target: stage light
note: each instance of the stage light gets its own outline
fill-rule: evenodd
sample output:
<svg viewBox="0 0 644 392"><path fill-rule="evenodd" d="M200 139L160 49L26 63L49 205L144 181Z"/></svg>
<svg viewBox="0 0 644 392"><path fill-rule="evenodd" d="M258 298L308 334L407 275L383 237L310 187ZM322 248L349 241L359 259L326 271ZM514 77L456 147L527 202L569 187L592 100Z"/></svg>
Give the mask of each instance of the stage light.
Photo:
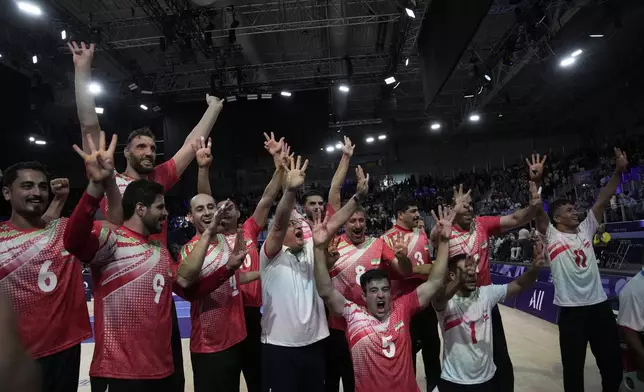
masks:
<svg viewBox="0 0 644 392"><path fill-rule="evenodd" d="M263 93L262 95L261 93L261 99L272 99L272 94Z"/></svg>
<svg viewBox="0 0 644 392"><path fill-rule="evenodd" d="M42 140L35 140L35 144L40 145L46 145L46 141Z"/></svg>
<svg viewBox="0 0 644 392"><path fill-rule="evenodd" d="M408 57L405 61L405 66L408 66L409 62L409 58Z"/></svg>
<svg viewBox="0 0 644 392"><path fill-rule="evenodd" d="M336 143L335 146L336 149L340 149L344 146L340 143Z"/></svg>
<svg viewBox="0 0 644 392"><path fill-rule="evenodd" d="M22 11L28 14L35 16L41 16L42 14L42 10L36 5L32 3L20 1L18 3L17 1L18 8Z"/></svg>
<svg viewBox="0 0 644 392"><path fill-rule="evenodd" d="M146 111L148 110L148 107L146 105L142 104L141 103L140 108Z"/></svg>
<svg viewBox="0 0 644 392"><path fill-rule="evenodd" d="M280 94L282 95L280 96L289 97L293 94L292 93L287 91L282 91Z"/></svg>
<svg viewBox="0 0 644 392"><path fill-rule="evenodd" d="M491 81L493 79L487 74L484 75L484 76L487 81Z"/></svg>
<svg viewBox="0 0 644 392"><path fill-rule="evenodd" d="M348 93L350 90L350 88L346 85L343 84L339 86L339 91L346 93Z"/></svg>
<svg viewBox="0 0 644 392"><path fill-rule="evenodd" d="M592 38L602 38L605 36L602 34L590 34L589 37Z"/></svg>
<svg viewBox="0 0 644 392"><path fill-rule="evenodd" d="M379 135L378 138L380 140L384 140L388 137L387 136L383 134L384 135Z"/></svg>
<svg viewBox="0 0 644 392"><path fill-rule="evenodd" d="M473 98L474 96L474 94L468 94L463 96L465 98Z"/></svg>
<svg viewBox="0 0 644 392"><path fill-rule="evenodd" d="M409 8L405 8L405 10L407 14L410 18L415 19L415 14L413 10Z"/></svg>
<svg viewBox="0 0 644 392"><path fill-rule="evenodd" d="M161 107L157 105L158 106L154 106L152 110L155 112L159 112L161 111Z"/></svg>
<svg viewBox="0 0 644 392"><path fill-rule="evenodd" d="M0 52L0 58L4 57L3 56Z"/></svg>
<svg viewBox="0 0 644 392"><path fill-rule="evenodd" d="M326 149L327 152L332 152L336 149L332 146L327 146Z"/></svg>
<svg viewBox="0 0 644 392"><path fill-rule="evenodd" d="M228 102L234 102L238 99L237 98L236 96L229 96L224 99Z"/></svg>
<svg viewBox="0 0 644 392"><path fill-rule="evenodd" d="M146 95L153 95L153 92L149 90L141 90L141 94Z"/></svg>
<svg viewBox="0 0 644 392"><path fill-rule="evenodd" d="M395 83L396 81L395 77L391 76L392 77L389 77L385 79L385 83L388 85Z"/></svg>
<svg viewBox="0 0 644 392"><path fill-rule="evenodd" d="M104 112L104 108L100 107L95 107L95 112L98 114L103 114Z"/></svg>
<svg viewBox="0 0 644 392"><path fill-rule="evenodd" d="M575 63L576 59L572 57L566 57L568 58L564 58L560 63L560 66L566 68L564 67L568 67Z"/></svg>
<svg viewBox="0 0 644 392"><path fill-rule="evenodd" d="M469 120L472 122L478 122L480 120L480 116L477 114L473 114L469 116Z"/></svg>
<svg viewBox="0 0 644 392"><path fill-rule="evenodd" d="M258 99L258 95L256 94L248 94L247 96L247 100L256 100Z"/></svg>
<svg viewBox="0 0 644 392"><path fill-rule="evenodd" d="M364 140L368 143L370 143L374 142L375 139L373 137L369 137Z"/></svg>
<svg viewBox="0 0 644 392"><path fill-rule="evenodd" d="M394 85L393 89L395 89L399 86L401 82L399 81L395 84L397 85Z"/></svg>
<svg viewBox="0 0 644 392"><path fill-rule="evenodd" d="M439 123L432 123L431 125L431 129L433 130L437 130L441 128L441 124Z"/></svg>
<svg viewBox="0 0 644 392"><path fill-rule="evenodd" d="M33 64L37 64L38 60L37 54L36 56L35 54L32 58L32 60Z"/></svg>
<svg viewBox="0 0 644 392"><path fill-rule="evenodd" d="M33 137L29 137L29 141L32 142L36 141L35 140L35 138Z"/></svg>
<svg viewBox="0 0 644 392"><path fill-rule="evenodd" d="M503 115L504 114L500 113L498 115L499 118L503 117Z"/></svg>
<svg viewBox="0 0 644 392"><path fill-rule="evenodd" d="M93 95L99 95L102 91L102 87L99 83L93 82L89 84L88 88L89 92Z"/></svg>
<svg viewBox="0 0 644 392"><path fill-rule="evenodd" d="M61 33L61 38L62 40L66 40L67 39L67 35L65 30L62 30Z"/></svg>
<svg viewBox="0 0 644 392"><path fill-rule="evenodd" d="M132 91L136 90L137 88L138 90L138 85L136 83L132 83L128 85L128 88Z"/></svg>
<svg viewBox="0 0 644 392"><path fill-rule="evenodd" d="M578 49L574 51L571 55L571 57L576 57L580 55L580 54L584 52L580 49Z"/></svg>

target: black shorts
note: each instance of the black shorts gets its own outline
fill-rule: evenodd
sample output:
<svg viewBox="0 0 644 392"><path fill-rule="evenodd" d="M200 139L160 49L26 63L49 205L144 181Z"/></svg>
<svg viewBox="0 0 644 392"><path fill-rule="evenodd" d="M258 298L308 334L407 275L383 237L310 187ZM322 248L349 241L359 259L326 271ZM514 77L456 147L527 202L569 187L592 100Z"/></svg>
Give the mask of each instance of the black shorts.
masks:
<svg viewBox="0 0 644 392"><path fill-rule="evenodd" d="M193 371L194 392L207 392L211 391L226 392L240 392L240 376L242 369L243 341L220 352L212 353L191 353L191 359Z"/></svg>
<svg viewBox="0 0 644 392"><path fill-rule="evenodd" d="M439 385L439 391L442 392L497 392L496 384L494 379L489 380L486 382L479 384L458 384L454 383L441 379Z"/></svg>
<svg viewBox="0 0 644 392"><path fill-rule="evenodd" d="M289 347L263 344L262 351L262 391L267 392L325 392L325 351L326 339L307 346L299 347Z"/></svg>
<svg viewBox="0 0 644 392"><path fill-rule="evenodd" d="M77 391L79 382L79 371L81 356L81 345L78 344L62 351L36 360L40 368L42 377L42 391L49 392L58 392Z"/></svg>
<svg viewBox="0 0 644 392"><path fill-rule="evenodd" d="M172 392L176 390L172 376L161 379L122 379L95 377L90 377L91 387L91 392Z"/></svg>

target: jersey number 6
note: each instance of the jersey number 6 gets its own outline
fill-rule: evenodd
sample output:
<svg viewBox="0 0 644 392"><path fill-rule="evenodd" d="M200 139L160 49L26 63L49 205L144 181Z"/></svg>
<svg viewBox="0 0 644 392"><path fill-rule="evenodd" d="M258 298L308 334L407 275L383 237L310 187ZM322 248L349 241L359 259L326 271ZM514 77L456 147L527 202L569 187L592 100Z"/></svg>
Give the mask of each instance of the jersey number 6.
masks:
<svg viewBox="0 0 644 392"><path fill-rule="evenodd" d="M54 272L48 270L51 265L53 261L45 261L42 266L39 272L38 277L38 285L40 289L44 292L48 293L52 291L56 288L57 284L57 278Z"/></svg>

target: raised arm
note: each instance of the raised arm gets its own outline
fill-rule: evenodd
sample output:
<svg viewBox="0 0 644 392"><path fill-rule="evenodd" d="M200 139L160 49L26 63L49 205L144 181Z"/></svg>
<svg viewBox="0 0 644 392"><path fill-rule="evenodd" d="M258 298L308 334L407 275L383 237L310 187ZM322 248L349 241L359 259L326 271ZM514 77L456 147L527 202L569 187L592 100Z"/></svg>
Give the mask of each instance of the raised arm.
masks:
<svg viewBox="0 0 644 392"><path fill-rule="evenodd" d="M52 220L57 219L61 216L62 210L67 199L69 194L69 180L66 178L58 178L50 181L51 190L54 195L53 199L44 215L42 216L42 220L47 223Z"/></svg>
<svg viewBox="0 0 644 392"><path fill-rule="evenodd" d="M196 159L198 167L197 188L197 194L203 194L212 195L212 192L209 175L211 163L213 158L211 153L212 141L209 137L207 143L205 142L205 138L201 136L193 147L195 151Z"/></svg>
<svg viewBox="0 0 644 392"><path fill-rule="evenodd" d="M439 236L438 242L437 256L427 280L420 285L416 290L418 297L420 306L425 307L429 305L432 299L444 289L449 255L449 240L451 235L452 227L455 217L455 212L450 209L444 211L439 205L438 210L438 217L432 210L432 215L436 223L438 236Z"/></svg>
<svg viewBox="0 0 644 392"><path fill-rule="evenodd" d="M459 184L458 190L455 185L453 188L453 195L452 204L453 204L455 213L458 214L462 212L464 213L466 208L471 205L472 201L471 194L471 189L464 193L463 184ZM429 236L429 240L433 247L437 248L439 239L438 229L436 225L434 225L431 230ZM428 264L429 268L432 266Z"/></svg>
<svg viewBox="0 0 644 392"><path fill-rule="evenodd" d="M605 208L609 203L612 196L614 195L621 180L622 173L627 169L628 161L626 153L618 148L614 148L616 163L615 169L609 181L601 190L598 198L592 208L592 210L599 225L603 222L603 213Z"/></svg>
<svg viewBox="0 0 644 392"><path fill-rule="evenodd" d="M528 167L529 178L534 184L540 196L541 184L544 170L544 166L547 159L547 155L544 155L542 159L539 154L532 154L531 159L526 158L526 162ZM543 207L542 203L539 203L535 216L537 229L541 234L545 235L549 225L549 218ZM531 187L531 193L533 191Z"/></svg>
<svg viewBox="0 0 644 392"><path fill-rule="evenodd" d="M330 230L328 226L328 214L322 222L321 217L318 213L314 218L314 224L312 231L314 246L314 273L318 294L323 300L331 313L338 316L342 315L346 299L340 292L335 289L332 283L327 266L327 251L328 245L335 232Z"/></svg>
<svg viewBox="0 0 644 392"><path fill-rule="evenodd" d="M500 219L500 228L502 232L508 231L525 225L537 216L538 212L542 207L540 195L535 183L531 181L530 184L530 201L528 207L518 210L509 215L503 216Z"/></svg>
<svg viewBox="0 0 644 392"><path fill-rule="evenodd" d="M117 227L121 226L123 223L122 195L119 189L114 176L112 176L104 181L106 195L107 199L106 220L113 225Z"/></svg>
<svg viewBox="0 0 644 392"><path fill-rule="evenodd" d="M271 259L275 257L281 250L289 223L291 214L295 206L297 190L304 184L306 169L308 165L308 159L302 165L300 155L296 160L290 158L289 167L286 171L285 189L282 197L277 207L273 223L264 244L264 250L267 256Z"/></svg>
<svg viewBox="0 0 644 392"><path fill-rule="evenodd" d="M284 165L288 164L290 157L290 147L285 143L283 138L276 142L272 131L270 137L264 132L266 140L264 144L266 149L272 156L275 166L275 170L271 179L264 191L261 198L256 207L252 216L259 227L265 227L271 207L279 192L282 188L282 184L284 180Z"/></svg>
<svg viewBox="0 0 644 392"><path fill-rule="evenodd" d="M391 245L395 258L391 262L392 268L398 272L403 277L412 275L415 271L411 261L408 256L409 249L409 244L411 240L411 235L406 238L404 234L399 232L396 236L391 239Z"/></svg>
<svg viewBox="0 0 644 392"><path fill-rule="evenodd" d="M81 128L82 140L82 145L84 153L90 153L87 137L89 135L95 145L99 145L99 138L100 128L94 97L90 91L89 87L91 82L91 69L94 50L94 44L87 45L83 42L79 45L73 41L67 44L72 53L75 70L75 95L77 108L77 112Z"/></svg>
<svg viewBox="0 0 644 392"><path fill-rule="evenodd" d="M357 187L355 195L340 209L332 216L328 222L328 228L333 233L337 232L340 227L347 221L356 210L362 200L366 197L368 190L369 175L365 175L360 165L356 169Z"/></svg>
<svg viewBox="0 0 644 392"><path fill-rule="evenodd" d="M195 152L193 145L197 144L200 139L208 137L223 107L223 100L213 96L206 95L206 100L208 104L208 108L197 125L193 129L186 138L183 145L173 157L176 167L176 172L178 176L181 176L190 163L195 157Z"/></svg>
<svg viewBox="0 0 644 392"><path fill-rule="evenodd" d="M347 172L349 167L349 163L354 151L355 145L352 144L349 138L345 136L344 139L344 143L342 147L342 156L335 173L332 179L328 197L328 204L336 211L340 210L341 206L341 189L346 177Z"/></svg>
<svg viewBox="0 0 644 392"><path fill-rule="evenodd" d="M526 290L532 286L537 279L541 267L545 266L546 262L545 259L544 246L543 242L539 241L533 246L532 264L528 271L524 273L518 278L508 284L506 298L517 295L521 292Z"/></svg>

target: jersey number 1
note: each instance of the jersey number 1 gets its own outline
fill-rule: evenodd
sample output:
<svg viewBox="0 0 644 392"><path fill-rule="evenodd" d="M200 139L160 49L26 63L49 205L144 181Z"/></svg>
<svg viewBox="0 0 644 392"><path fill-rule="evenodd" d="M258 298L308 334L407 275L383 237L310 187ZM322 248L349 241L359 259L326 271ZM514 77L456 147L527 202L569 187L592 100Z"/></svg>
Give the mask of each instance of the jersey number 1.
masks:
<svg viewBox="0 0 644 392"><path fill-rule="evenodd" d="M575 256L575 263L576 263L578 267L586 268L587 266L587 258L583 249L578 249L573 252Z"/></svg>

